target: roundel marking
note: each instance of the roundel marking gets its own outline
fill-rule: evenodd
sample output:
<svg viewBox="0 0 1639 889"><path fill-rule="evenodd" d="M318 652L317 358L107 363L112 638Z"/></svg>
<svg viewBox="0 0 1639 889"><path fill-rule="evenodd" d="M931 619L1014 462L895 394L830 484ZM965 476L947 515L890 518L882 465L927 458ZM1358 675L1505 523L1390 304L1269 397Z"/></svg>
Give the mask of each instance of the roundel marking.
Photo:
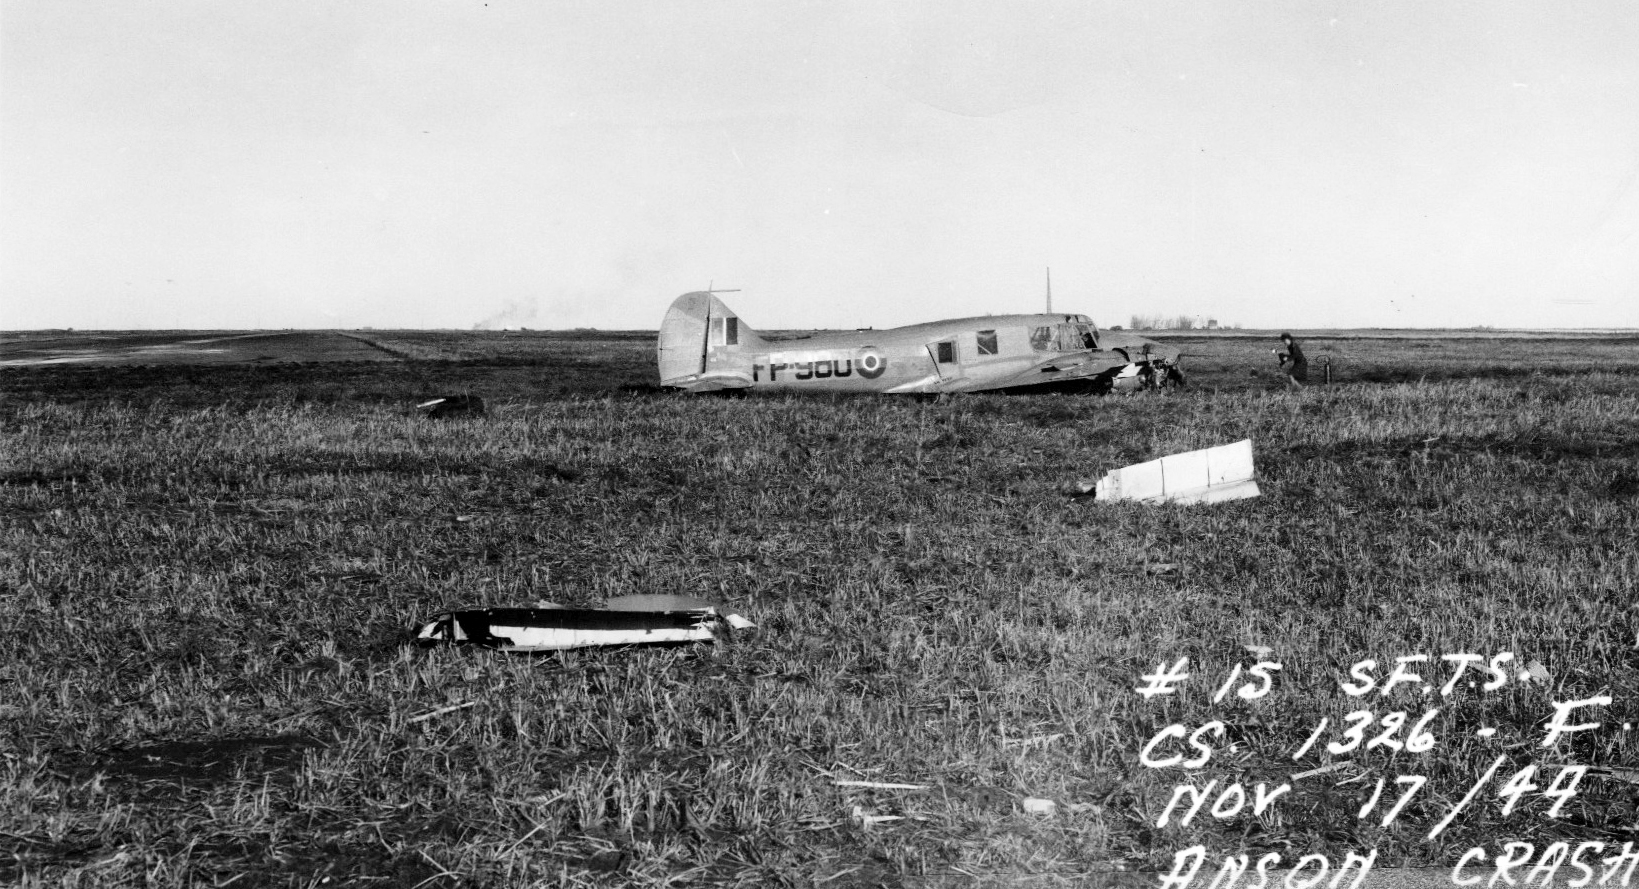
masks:
<svg viewBox="0 0 1639 889"><path fill-rule="evenodd" d="M874 347L864 347L858 351L855 367L860 376L869 379L875 379L881 376L886 370L887 362L879 350Z"/></svg>

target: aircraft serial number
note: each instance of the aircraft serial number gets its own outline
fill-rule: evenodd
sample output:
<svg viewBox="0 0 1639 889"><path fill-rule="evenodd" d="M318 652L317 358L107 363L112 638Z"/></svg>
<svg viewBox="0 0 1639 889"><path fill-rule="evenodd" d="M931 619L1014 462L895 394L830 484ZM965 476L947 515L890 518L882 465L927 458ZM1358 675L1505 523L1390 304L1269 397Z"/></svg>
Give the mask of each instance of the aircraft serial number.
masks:
<svg viewBox="0 0 1639 889"><path fill-rule="evenodd" d="M760 382L765 371L769 382L778 381L783 373L788 375L791 379L800 381L850 377L857 373L861 378L872 379L880 377L886 369L887 363L880 353L872 349L863 350L856 356L839 356L832 354L822 357L801 356L807 360L793 360L798 356L770 355L768 364L753 363L753 382Z"/></svg>

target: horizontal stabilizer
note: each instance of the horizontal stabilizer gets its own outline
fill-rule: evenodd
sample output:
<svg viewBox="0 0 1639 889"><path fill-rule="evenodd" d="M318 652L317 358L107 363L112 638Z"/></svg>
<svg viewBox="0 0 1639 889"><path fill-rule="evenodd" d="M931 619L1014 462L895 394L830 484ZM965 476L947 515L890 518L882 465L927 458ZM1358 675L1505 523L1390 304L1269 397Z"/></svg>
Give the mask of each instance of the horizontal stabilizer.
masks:
<svg viewBox="0 0 1639 889"><path fill-rule="evenodd" d="M1143 502L1210 503L1260 496L1254 477L1252 442L1247 439L1228 445L1177 454L1111 471L1096 483L1096 498L1101 501L1132 500Z"/></svg>
<svg viewBox="0 0 1639 889"><path fill-rule="evenodd" d="M752 387L753 382L748 374L728 372L703 373L670 380L665 384L690 392L708 392Z"/></svg>

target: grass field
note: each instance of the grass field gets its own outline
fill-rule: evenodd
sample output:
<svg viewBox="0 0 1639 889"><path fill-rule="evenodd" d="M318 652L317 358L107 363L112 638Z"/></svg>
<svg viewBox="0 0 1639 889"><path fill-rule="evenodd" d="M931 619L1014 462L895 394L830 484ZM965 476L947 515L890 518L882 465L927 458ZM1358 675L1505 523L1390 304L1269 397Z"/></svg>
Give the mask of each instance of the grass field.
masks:
<svg viewBox="0 0 1639 889"><path fill-rule="evenodd" d="M939 404L892 398L689 398L655 391L652 334L355 332L372 358L328 361L322 352L218 364L72 364L0 367L0 722L0 880L30 885L688 885L892 886L931 883L1083 885L1094 875L1168 868L1180 848L1332 858L1377 849L1377 866L1451 864L1468 848L1634 838L1639 726L1639 343L1631 338L1305 338L1312 374L1330 356L1336 383L1285 392L1261 337L1181 336L1192 387L1179 394L1104 398L967 396ZM759 623L720 646L524 655L406 647L409 626L443 608L555 601L569 605L646 592L708 596ZM1063 490L1125 463L1243 438L1254 440L1263 497L1204 508L1073 501ZM1265 813L1157 824L1178 783L1292 784ZM1216 718L1226 726L1204 768L1145 768L1138 751L1169 723L1193 728ZM1339 691L1355 664L1420 654L1425 681L1358 698ZM1440 655L1513 653L1501 688L1437 690L1454 672ZM483 395L490 417L433 423L411 409L416 400L458 391ZM1265 659L1282 665L1264 699L1212 698L1232 671ZM1603 726L1540 747L1555 704L1599 695L1612 701L1571 715ZM1140 676L1188 656L1190 677L1172 696L1140 697ZM1593 766L1556 819L1542 791L1565 765ZM1408 714L1399 732L1377 724L1345 755L1345 713ZM1500 756L1496 780L1436 840L1426 835ZM1532 763L1537 786L1506 816L1496 790ZM1428 780L1391 825L1379 825L1405 774ZM1396 750L1415 721L1432 708L1430 750ZM1369 818L1356 817L1381 777L1386 797ZM837 786L847 780L923 785L923 790ZM1025 799L1053 800L1053 815L1026 814ZM1291 759L1326 718L1314 751Z"/></svg>

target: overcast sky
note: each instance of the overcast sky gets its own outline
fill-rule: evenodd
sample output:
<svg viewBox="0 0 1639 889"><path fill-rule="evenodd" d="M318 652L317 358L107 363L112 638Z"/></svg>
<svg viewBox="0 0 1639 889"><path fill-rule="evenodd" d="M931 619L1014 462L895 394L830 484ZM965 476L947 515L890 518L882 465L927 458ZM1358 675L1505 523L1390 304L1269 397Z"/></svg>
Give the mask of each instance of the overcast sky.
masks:
<svg viewBox="0 0 1639 889"><path fill-rule="evenodd" d="M74 3L3 0L0 32L0 328L458 327L654 328L675 295L715 284L752 327L884 327L952 316L1039 310L1050 265L1056 308L1124 325L1133 313L1202 316L1250 326L1639 326L1639 4L1628 2L1110 3L480 2Z"/></svg>

